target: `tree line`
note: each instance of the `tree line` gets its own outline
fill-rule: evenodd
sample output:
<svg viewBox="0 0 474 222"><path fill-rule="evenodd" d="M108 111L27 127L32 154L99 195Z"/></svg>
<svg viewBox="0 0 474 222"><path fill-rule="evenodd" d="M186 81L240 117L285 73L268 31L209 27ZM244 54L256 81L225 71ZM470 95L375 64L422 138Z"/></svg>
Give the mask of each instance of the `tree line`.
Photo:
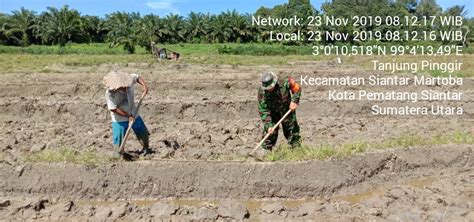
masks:
<svg viewBox="0 0 474 222"><path fill-rule="evenodd" d="M344 16L349 17L355 15L390 16L397 15L401 16L410 15L419 16L444 15L457 15L466 17L467 13L464 6L455 5L443 11L436 2L436 0L334 0L324 3L319 11L312 6L309 0L289 0L289 2L272 8L261 7L254 13L241 14L235 10L230 10L216 14L192 12L185 17L177 14L172 14L162 17L152 14L142 16L135 12L114 12L103 17L84 15L66 5L60 8L48 7L46 11L39 13L23 8L13 11L8 14L0 14L0 45L28 46L32 44L41 45L55 45L64 46L68 43L109 43L110 47L122 46L128 53L134 53L136 45L150 50L152 42L159 43L220 43L235 42L239 43L258 42L265 42L268 38L270 30L286 32L294 32L299 31L306 33L314 28L306 24L301 27L287 27L283 28L252 26L251 22L252 16L290 17L294 15L304 18L309 16L324 15ZM324 27L320 30L351 31L357 27ZM474 22L472 18L466 18L465 23L467 27L472 29ZM390 30L398 27L385 27L366 27L366 29L373 29ZM290 42L286 44L303 44L295 42ZM468 36L472 39L472 33Z"/></svg>

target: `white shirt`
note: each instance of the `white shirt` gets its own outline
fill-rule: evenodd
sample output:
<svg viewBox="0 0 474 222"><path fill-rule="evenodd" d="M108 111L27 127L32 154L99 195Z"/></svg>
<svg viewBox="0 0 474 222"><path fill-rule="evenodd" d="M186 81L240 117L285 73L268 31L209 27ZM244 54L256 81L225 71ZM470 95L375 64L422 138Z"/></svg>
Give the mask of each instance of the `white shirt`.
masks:
<svg viewBox="0 0 474 222"><path fill-rule="evenodd" d="M132 113L133 117L138 117L139 114L135 107L134 96L134 86L138 81L139 76L136 74L131 74L133 80L131 86L127 87L126 91L118 90L106 90L105 97L107 102L107 106L109 110L113 110L119 108L124 111L128 113ZM118 113L111 112L111 116L112 122L128 122L128 117L117 114Z"/></svg>

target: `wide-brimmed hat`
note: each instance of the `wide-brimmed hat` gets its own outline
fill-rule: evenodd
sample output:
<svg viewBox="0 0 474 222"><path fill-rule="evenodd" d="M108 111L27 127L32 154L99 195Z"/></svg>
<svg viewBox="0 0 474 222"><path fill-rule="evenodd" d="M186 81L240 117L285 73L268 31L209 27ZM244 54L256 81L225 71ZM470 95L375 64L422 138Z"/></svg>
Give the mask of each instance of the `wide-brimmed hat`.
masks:
<svg viewBox="0 0 474 222"><path fill-rule="evenodd" d="M103 82L107 89L111 90L115 90L122 87L128 87L132 85L133 81L133 77L129 74L125 72L117 71L111 71L103 78Z"/></svg>
<svg viewBox="0 0 474 222"><path fill-rule="evenodd" d="M262 84L261 86L263 90L268 90L272 88L276 85L278 78L276 74L270 71L269 71L262 73Z"/></svg>

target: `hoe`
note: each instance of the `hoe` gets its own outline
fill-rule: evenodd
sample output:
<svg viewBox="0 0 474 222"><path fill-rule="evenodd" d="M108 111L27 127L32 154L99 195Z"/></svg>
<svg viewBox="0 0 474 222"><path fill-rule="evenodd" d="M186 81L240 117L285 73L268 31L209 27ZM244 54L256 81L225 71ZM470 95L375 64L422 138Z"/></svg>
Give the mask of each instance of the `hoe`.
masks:
<svg viewBox="0 0 474 222"><path fill-rule="evenodd" d="M247 156L249 157L253 157L255 160L259 161L263 161L262 159L254 155L254 154L257 150L271 134L275 132L275 131L271 133L269 131L265 136L257 145ZM287 118L287 116L292 112L291 108L290 110L288 110L286 114L274 125L278 127L279 127L283 120Z"/></svg>

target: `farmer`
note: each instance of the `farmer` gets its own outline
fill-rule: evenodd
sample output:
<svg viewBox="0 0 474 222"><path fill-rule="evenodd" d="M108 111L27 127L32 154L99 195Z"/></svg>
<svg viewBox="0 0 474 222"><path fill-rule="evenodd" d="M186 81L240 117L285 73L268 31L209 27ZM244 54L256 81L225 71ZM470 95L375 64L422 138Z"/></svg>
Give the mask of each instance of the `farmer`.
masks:
<svg viewBox="0 0 474 222"><path fill-rule="evenodd" d="M297 122L295 110L298 106L301 95L301 89L299 84L291 77L289 77L278 79L277 75L272 72L265 72L262 76L262 84L258 90L258 108L261 119L263 121L264 127L263 136L268 133L272 133L271 134L261 147L267 150L271 150L276 143L278 136L278 126L274 125L291 109L292 111L288 117L282 122L284 136L287 140L289 145L293 148L301 145L300 129Z"/></svg>
<svg viewBox="0 0 474 222"><path fill-rule="evenodd" d="M113 144L116 151L114 155L115 157L119 157L124 154L119 148L123 141L129 122L133 122L132 128L143 148L139 153L145 155L152 153L149 147L149 132L138 112L134 100L134 86L136 82L143 87L143 96L147 94L148 88L144 80L136 74L130 74L123 72L119 72L111 71L104 77L103 81L107 88L105 95L108 109L111 113L112 124Z"/></svg>

